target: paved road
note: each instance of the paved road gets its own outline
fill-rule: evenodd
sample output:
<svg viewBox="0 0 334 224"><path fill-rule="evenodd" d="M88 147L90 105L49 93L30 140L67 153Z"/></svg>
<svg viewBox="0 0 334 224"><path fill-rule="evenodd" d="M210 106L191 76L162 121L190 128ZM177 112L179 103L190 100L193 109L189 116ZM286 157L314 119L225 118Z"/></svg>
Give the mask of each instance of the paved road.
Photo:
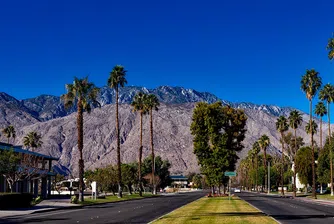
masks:
<svg viewBox="0 0 334 224"><path fill-rule="evenodd" d="M192 192L190 193L185 193L159 197L155 198L148 198L140 200L129 201L93 206L72 210L62 210L37 214L33 214L26 216L4 219L0 219L0 223L75 223L141 223L147 223L175 209L191 202L204 196L206 192Z"/></svg>
<svg viewBox="0 0 334 224"><path fill-rule="evenodd" d="M334 223L334 205L322 205L312 202L296 200L291 198L282 198L278 196L270 196L252 193L241 192L243 193L237 194L240 198L245 200L265 213L270 216L282 223L304 223L302 224L311 223Z"/></svg>

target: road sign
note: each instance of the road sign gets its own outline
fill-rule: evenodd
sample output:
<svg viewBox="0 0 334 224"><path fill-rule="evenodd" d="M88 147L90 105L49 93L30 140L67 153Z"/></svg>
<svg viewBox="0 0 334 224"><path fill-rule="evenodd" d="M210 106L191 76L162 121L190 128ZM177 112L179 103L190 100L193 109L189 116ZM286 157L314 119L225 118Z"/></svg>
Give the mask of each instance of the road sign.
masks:
<svg viewBox="0 0 334 224"><path fill-rule="evenodd" d="M236 176L236 172L227 171L229 172L225 172L224 175L227 176Z"/></svg>

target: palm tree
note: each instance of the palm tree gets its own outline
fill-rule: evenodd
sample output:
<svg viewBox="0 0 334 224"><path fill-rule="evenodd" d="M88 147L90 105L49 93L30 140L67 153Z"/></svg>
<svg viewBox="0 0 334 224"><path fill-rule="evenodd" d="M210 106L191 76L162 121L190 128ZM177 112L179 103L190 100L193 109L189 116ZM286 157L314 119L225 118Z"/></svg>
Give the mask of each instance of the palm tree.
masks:
<svg viewBox="0 0 334 224"><path fill-rule="evenodd" d="M283 196L284 194L284 132L286 132L288 130L289 126L288 121L284 116L280 116L277 120L276 123L276 127L277 131L281 134L282 152L281 161L281 184L282 188L281 191Z"/></svg>
<svg viewBox="0 0 334 224"><path fill-rule="evenodd" d="M16 134L15 128L11 125L8 126L2 130L3 134L7 137L7 141L8 145L9 143L10 138L13 138L13 142L15 142Z"/></svg>
<svg viewBox="0 0 334 224"><path fill-rule="evenodd" d="M265 184L267 180L267 163L266 150L267 148L270 144L270 140L268 136L266 135L262 135L258 141L258 143L260 147L263 152L263 163L265 171Z"/></svg>
<svg viewBox="0 0 334 224"><path fill-rule="evenodd" d="M311 123L309 122L306 124L305 129L307 133L308 134L313 135L317 133L318 124L317 126L317 124L313 119Z"/></svg>
<svg viewBox="0 0 334 224"><path fill-rule="evenodd" d="M116 125L117 145L117 167L118 187L118 197L122 199L122 182L121 167L120 146L120 141L119 120L118 102L119 98L119 89L120 87L124 87L127 82L126 78L125 77L127 72L124 68L124 67L120 65L116 65L110 73L110 75L108 79L108 85L110 88L114 88L116 93L116 100L115 98L116 106Z"/></svg>
<svg viewBox="0 0 334 224"><path fill-rule="evenodd" d="M41 140L41 135L36 132L32 131L33 132L30 132L24 137L23 142L24 146L33 150L31 151L35 151L35 149L39 148L44 143Z"/></svg>
<svg viewBox="0 0 334 224"><path fill-rule="evenodd" d="M330 84L326 84L322 90L320 90L319 95L319 99L325 101L326 101L327 105L328 123L328 135L329 141L331 144L331 138L330 119L330 103L333 103L334 101L334 86ZM332 150L330 150L330 167L331 185L331 196L333 196L334 195L333 184L333 163ZM333 49L332 50L333 52ZM321 135L321 132L320 133Z"/></svg>
<svg viewBox="0 0 334 224"><path fill-rule="evenodd" d="M138 111L140 114L140 145L139 149L138 168L138 175L139 191L139 195L142 196L141 180L142 180L141 174L141 170L142 152L143 147L142 138L142 125L143 115L147 113L147 105L146 107L147 99L147 94L145 94L141 92L139 92L134 98L133 102L130 104L133 106L133 110L136 111Z"/></svg>
<svg viewBox="0 0 334 224"><path fill-rule="evenodd" d="M322 149L322 122L323 116L327 114L327 111L325 106L323 102L318 102L318 103L315 107L314 113L318 116L320 117L320 149ZM319 95L321 92L320 90Z"/></svg>
<svg viewBox="0 0 334 224"><path fill-rule="evenodd" d="M295 148L293 158L294 174L293 172L294 177L293 190L293 196L296 197L296 178L295 161L295 157L298 150L297 143L297 135L296 131L298 127L301 123L303 121L301 113L296 110L294 110L290 112L289 117L289 125L294 131Z"/></svg>
<svg viewBox="0 0 334 224"><path fill-rule="evenodd" d="M158 111L158 108L160 105L158 98L153 94L149 94L146 99L146 103L145 104L150 115L150 131L151 139L150 137L151 143L152 162L152 177L156 176L155 175L155 156L154 151L153 132L153 110ZM153 194L156 194L156 189L154 181L155 181L155 178L152 178Z"/></svg>
<svg viewBox="0 0 334 224"><path fill-rule="evenodd" d="M306 72L302 77L301 83L301 87L302 91L306 94L306 96L310 103L310 120L309 122L311 125L312 121L312 101L322 84L321 77L319 77L319 73L313 69L311 70L306 70ZM312 157L312 196L316 199L316 189L315 176L315 164L314 147L313 134L310 134L311 136Z"/></svg>
<svg viewBox="0 0 334 224"><path fill-rule="evenodd" d="M78 143L78 150L80 154L79 163L78 162L79 168L79 200L84 202L84 193L83 195L84 185L83 177L84 171L83 148L83 112L91 113L92 106L100 106L96 99L99 92L99 88L95 87L95 85L88 81L88 77L81 79L75 77L73 84L66 84L67 93L61 96L62 101L63 100L66 110L76 105L77 107L77 122L78 140L77 145Z"/></svg>
<svg viewBox="0 0 334 224"><path fill-rule="evenodd" d="M329 60L333 60L334 58L334 34L333 37L329 39L327 45L326 49L328 50L328 56Z"/></svg>
<svg viewBox="0 0 334 224"><path fill-rule="evenodd" d="M255 182L256 191L258 191L258 187L257 183L258 179L258 154L260 151L260 146L257 140L253 145L252 150L255 156L256 175Z"/></svg>

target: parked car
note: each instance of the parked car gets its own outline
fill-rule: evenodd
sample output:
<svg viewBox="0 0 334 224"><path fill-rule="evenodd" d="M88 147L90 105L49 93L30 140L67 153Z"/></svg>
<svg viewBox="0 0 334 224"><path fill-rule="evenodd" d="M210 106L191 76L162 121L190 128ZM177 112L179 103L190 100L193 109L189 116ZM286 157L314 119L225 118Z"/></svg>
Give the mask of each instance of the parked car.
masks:
<svg viewBox="0 0 334 224"><path fill-rule="evenodd" d="M240 193L242 191L238 188L235 188L234 191L236 193Z"/></svg>

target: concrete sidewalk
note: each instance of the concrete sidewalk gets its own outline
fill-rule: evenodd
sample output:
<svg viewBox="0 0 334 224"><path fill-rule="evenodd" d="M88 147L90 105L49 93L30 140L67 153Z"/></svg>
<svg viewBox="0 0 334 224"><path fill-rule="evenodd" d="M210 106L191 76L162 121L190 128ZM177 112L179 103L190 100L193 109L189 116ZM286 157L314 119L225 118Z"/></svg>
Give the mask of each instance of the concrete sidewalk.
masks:
<svg viewBox="0 0 334 224"><path fill-rule="evenodd" d="M71 204L69 199L50 199L48 200L44 200L40 203L32 207L12 210L0 210L0 218L4 218L12 216L17 216L30 214L48 211L50 211L62 209L67 209L80 208L84 206L76 204Z"/></svg>

